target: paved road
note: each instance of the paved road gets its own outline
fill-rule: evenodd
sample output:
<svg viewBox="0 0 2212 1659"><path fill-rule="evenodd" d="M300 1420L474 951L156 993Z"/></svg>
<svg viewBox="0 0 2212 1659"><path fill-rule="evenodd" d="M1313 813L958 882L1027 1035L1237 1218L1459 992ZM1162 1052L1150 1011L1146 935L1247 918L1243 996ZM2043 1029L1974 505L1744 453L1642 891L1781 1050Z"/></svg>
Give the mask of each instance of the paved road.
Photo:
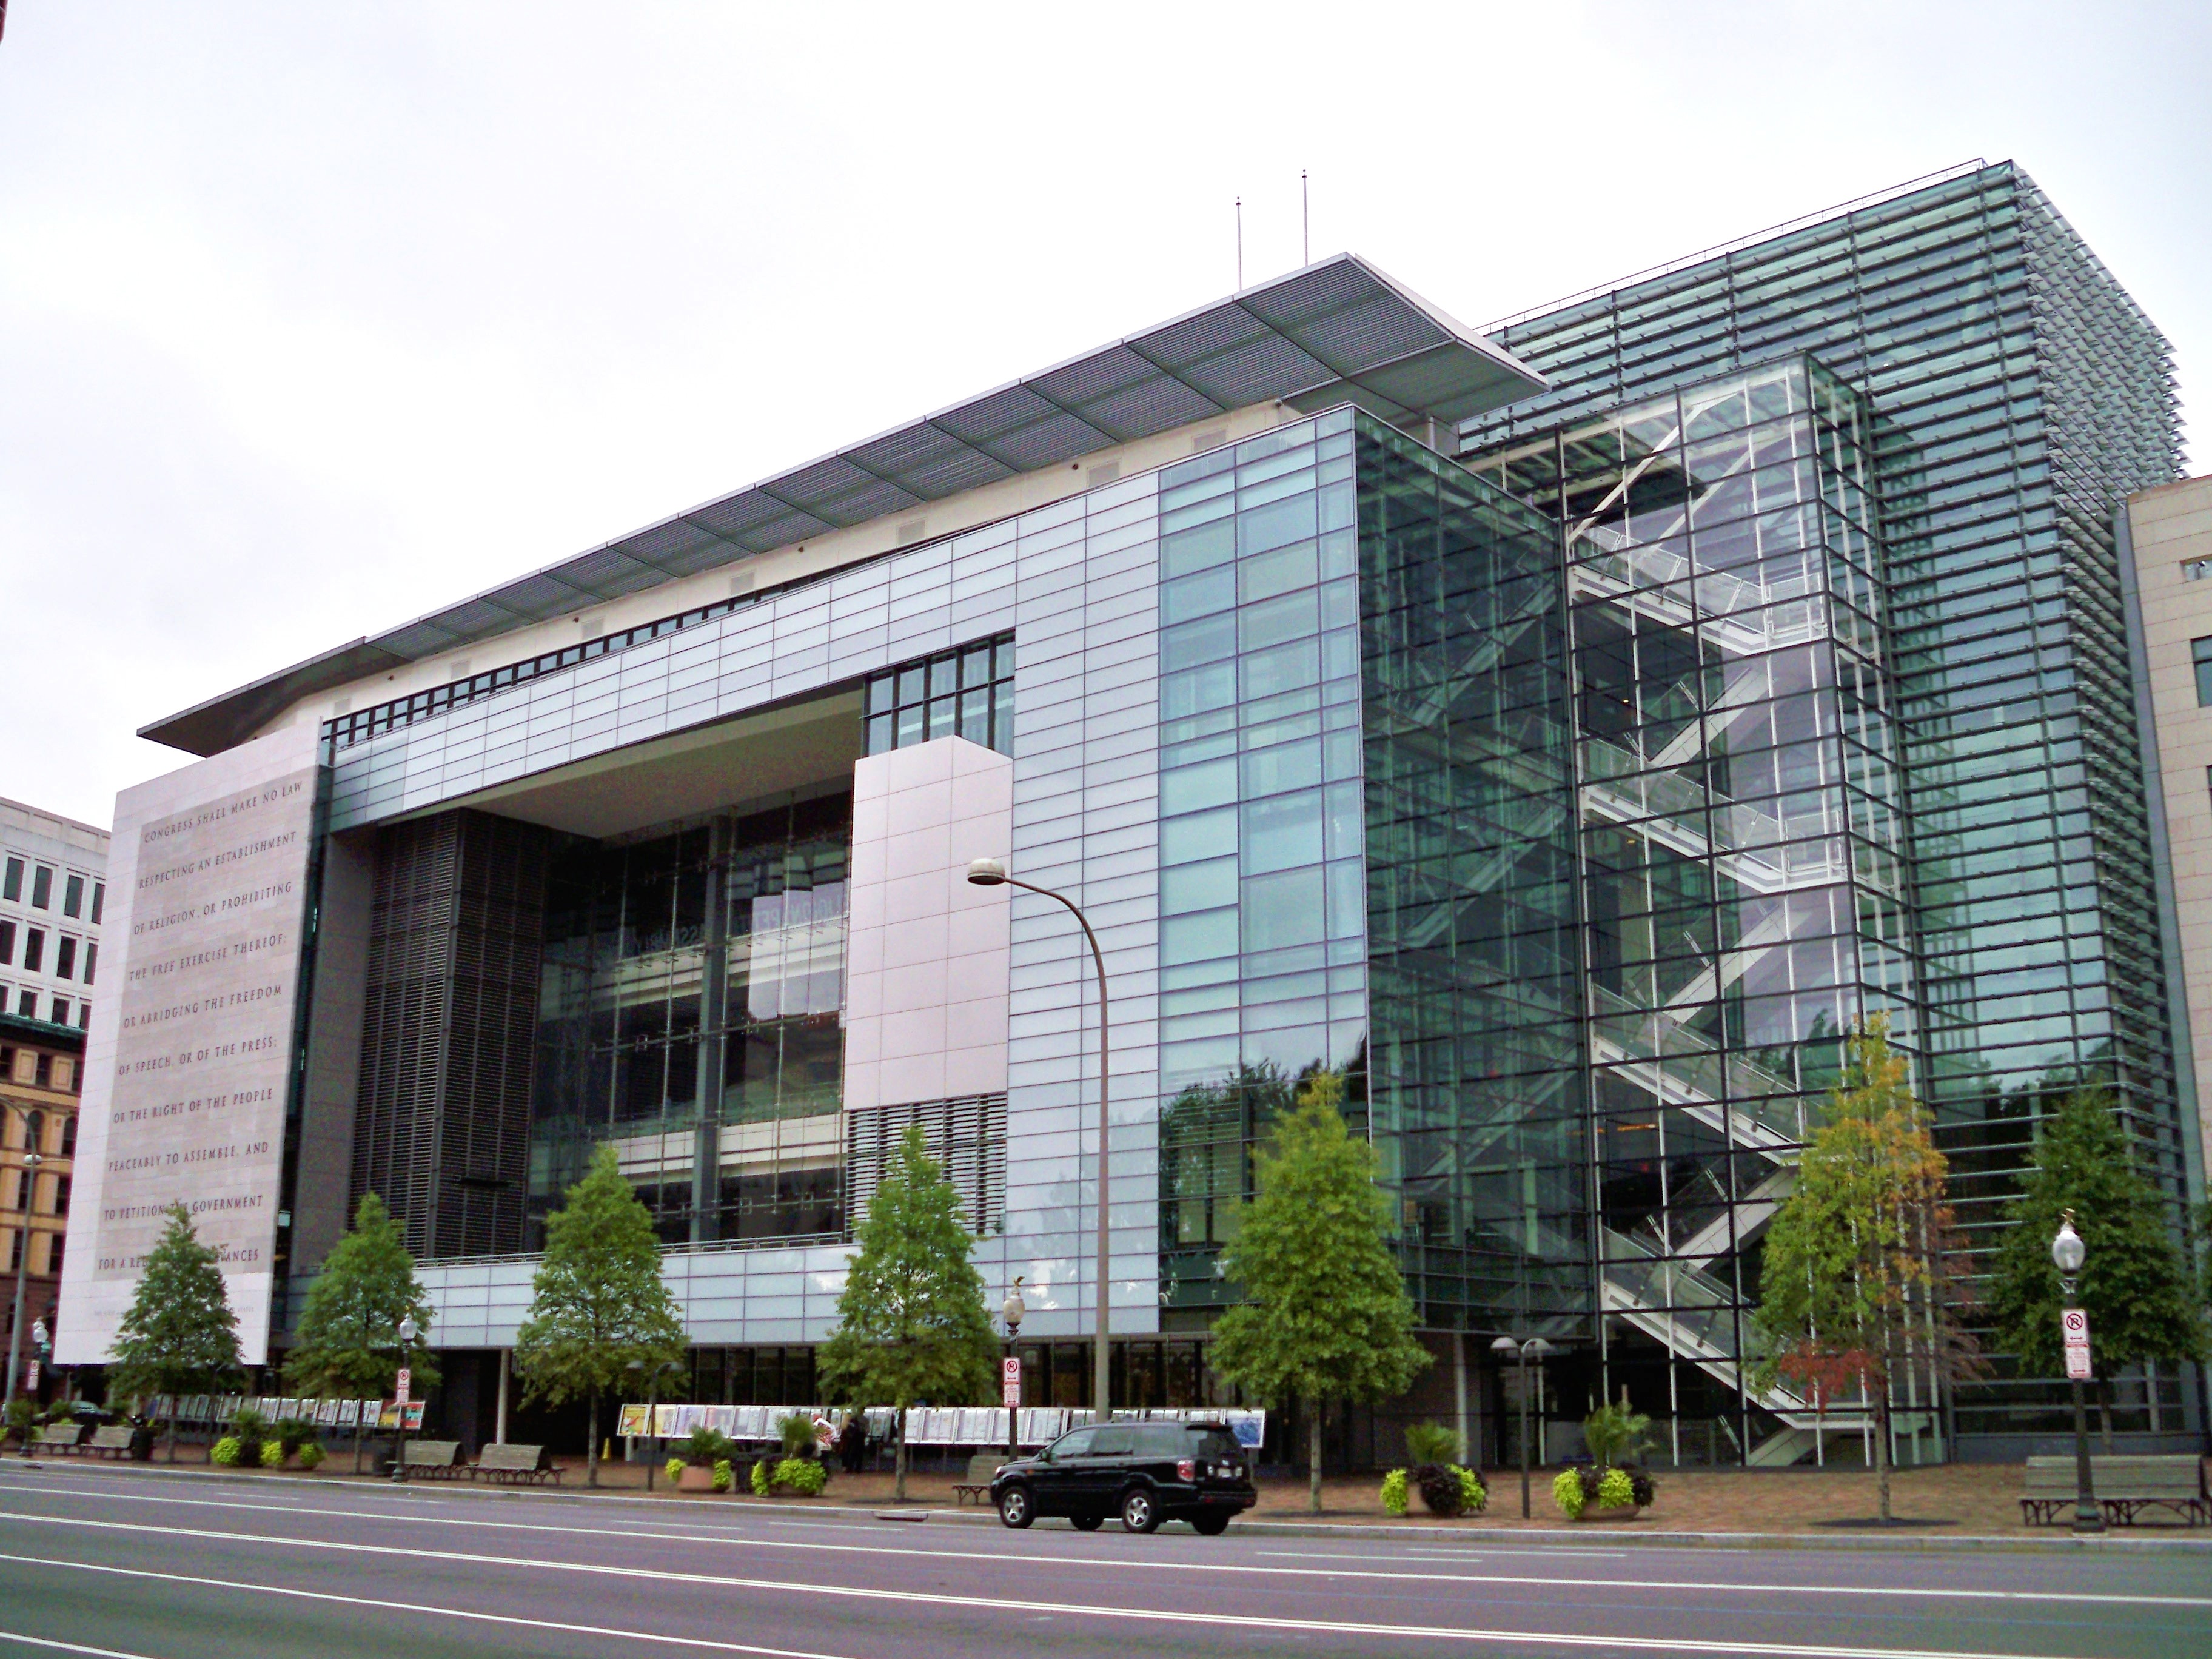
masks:
<svg viewBox="0 0 2212 1659"><path fill-rule="evenodd" d="M2182 1659L2212 1654L2212 1556L2075 1552L1908 1554L1511 1545L1436 1537L1366 1540L1276 1536L1245 1528L1208 1540L1174 1524L1147 1538L1043 1523L1018 1534L989 1523L892 1523L852 1513L438 1490L398 1492L271 1480L266 1488L131 1469L23 1466L0 1469L0 1655L122 1655L135 1659L330 1656L755 1655L780 1659L968 1659L983 1654L1072 1659L1291 1653L1362 1659L1402 1655L2055 1656Z"/></svg>

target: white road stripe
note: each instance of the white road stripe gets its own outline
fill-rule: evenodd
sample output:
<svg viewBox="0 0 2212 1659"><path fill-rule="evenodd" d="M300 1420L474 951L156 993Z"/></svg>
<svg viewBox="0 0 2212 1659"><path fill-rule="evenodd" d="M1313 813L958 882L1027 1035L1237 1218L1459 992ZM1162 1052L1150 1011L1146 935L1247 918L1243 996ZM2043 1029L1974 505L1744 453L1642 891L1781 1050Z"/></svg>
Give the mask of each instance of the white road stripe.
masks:
<svg viewBox="0 0 2212 1659"><path fill-rule="evenodd" d="M1690 1651L1743 1656L1747 1659L2051 1659L2051 1656L2027 1656L1983 1651L1811 1645L1683 1637L1668 1638L1298 1619L974 1596L817 1583L793 1583L594 1564L447 1552L438 1553L440 1563L530 1571L854 1601L1263 1632L1345 1635L1364 1638L1674 1653ZM246 1544L359 1556L398 1557L419 1565L424 1553L417 1547L312 1540L59 1516L37 1516L0 1511L0 1517L42 1526Z"/></svg>
<svg viewBox="0 0 2212 1659"><path fill-rule="evenodd" d="M52 1567L346 1604L349 1607L368 1607L659 1644L681 1645L779 1659L846 1659L843 1656L611 1628L490 1613L272 1585L38 1557L0 1553L0 1561ZM0 1637L92 1655L109 1655L110 1650L0 1632ZM111 1659L143 1659L142 1656L116 1654Z"/></svg>
<svg viewBox="0 0 2212 1659"><path fill-rule="evenodd" d="M96 1656L98 1659L147 1659L144 1656L0 1630L0 1642L14 1642L38 1647L82 1655Z"/></svg>
<svg viewBox="0 0 2212 1659"><path fill-rule="evenodd" d="M1255 1565L1236 1562L1193 1562L1123 1556L1051 1554L1026 1550L1010 1555L986 1552L769 1539L728 1533L681 1533L608 1527L580 1527L377 1510L343 1510L313 1506L293 1506L299 1513L411 1526L431 1524L596 1538L633 1537L660 1541L938 1559L951 1554L965 1559L1085 1567L1097 1570L1334 1579L1381 1579L1405 1587L1411 1577L1421 1584L1470 1584L1633 1591L1692 1591L1743 1595L1778 1595L2212 1608L2212 1597L2082 1591L1979 1589L1947 1586L1830 1585L1675 1579L1585 1578L1540 1576L1526 1571L1483 1574L1422 1571L1417 1577L1401 1570ZM264 1511L270 1507L226 1500L125 1494L133 1502ZM60 1493L41 1490L41 1495L88 1495L76 1491ZM0 1510L0 1519L12 1518L14 1512ZM1377 1559L1346 1554L1346 1560ZM1281 1556L1291 1552L1255 1552Z"/></svg>

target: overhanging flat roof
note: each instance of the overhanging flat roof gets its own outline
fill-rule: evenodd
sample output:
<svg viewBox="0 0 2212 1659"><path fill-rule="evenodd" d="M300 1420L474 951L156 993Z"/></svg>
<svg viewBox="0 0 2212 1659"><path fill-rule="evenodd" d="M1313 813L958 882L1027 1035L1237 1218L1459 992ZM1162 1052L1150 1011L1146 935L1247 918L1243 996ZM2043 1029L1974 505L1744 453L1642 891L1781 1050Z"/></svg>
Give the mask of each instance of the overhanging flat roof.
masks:
<svg viewBox="0 0 2212 1659"><path fill-rule="evenodd" d="M1279 399L1304 410L1350 400L1394 423L1429 417L1449 424L1545 389L1541 376L1354 255L1341 254L1255 287L715 500L382 633L349 643L141 728L139 735L202 756L231 748L300 697L817 536L913 509L960 492L1241 408Z"/></svg>

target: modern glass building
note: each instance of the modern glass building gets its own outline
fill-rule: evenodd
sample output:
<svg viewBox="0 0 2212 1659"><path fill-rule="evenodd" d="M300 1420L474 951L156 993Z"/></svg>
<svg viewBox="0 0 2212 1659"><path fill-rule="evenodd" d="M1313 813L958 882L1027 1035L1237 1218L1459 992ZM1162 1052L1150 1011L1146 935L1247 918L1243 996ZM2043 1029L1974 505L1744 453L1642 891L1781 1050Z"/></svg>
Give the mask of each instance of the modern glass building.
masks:
<svg viewBox="0 0 2212 1659"><path fill-rule="evenodd" d="M1394 1419L1455 1416L1491 1458L1515 1454L1494 1336L1545 1334L1561 1348L1536 1402L1553 1451L1594 1400L1628 1391L1683 1463L1856 1456L1863 1424L1744 1380L1761 1241L1854 1020L1887 1012L1953 1146L1964 1213L1985 1236L2045 1099L2083 1077L2112 1081L2179 1198L2186 1177L2108 517L2116 499L2173 469L2172 396L2161 343L2022 175L1970 170L1477 333L1353 258L1327 260L155 723L147 733L204 758L118 801L130 986L93 1036L86 1213L111 1218L64 1294L63 1361L102 1358L137 1240L187 1155L225 1171L214 1190L257 1361L281 1352L303 1286L363 1193L398 1212L437 1295L448 1431L480 1439L507 1421L506 1365L549 1210L597 1147L611 1145L659 1229L702 1402L810 1404L854 1223L897 1136L919 1122L959 1189L988 1284L1024 1279L1025 1389L1035 1405L1090 1404L1088 1332L1106 1299L1115 1407L1232 1404L1204 1358L1255 1142L1314 1068L1334 1067L1379 1157L1397 1244L1434 1364L1405 1401L1328 1423L1334 1455L1395 1455ZM2012 1378L1967 1397L1908 1383L1898 1443L1907 1462L2001 1448L2044 1430L2044 1385ZM962 880L986 854L1085 907L1110 975L1109 1271L1096 1270L1097 1010L1082 941L1052 901ZM2124 1429L2198 1421L2183 1378L2149 1378Z"/></svg>

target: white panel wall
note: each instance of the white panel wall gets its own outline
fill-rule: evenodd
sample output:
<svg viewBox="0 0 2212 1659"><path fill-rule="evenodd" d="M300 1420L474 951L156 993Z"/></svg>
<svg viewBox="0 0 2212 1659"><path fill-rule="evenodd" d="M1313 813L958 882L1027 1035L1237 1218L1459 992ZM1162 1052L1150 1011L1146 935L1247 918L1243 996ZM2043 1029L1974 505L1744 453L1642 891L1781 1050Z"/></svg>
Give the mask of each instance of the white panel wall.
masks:
<svg viewBox="0 0 2212 1659"><path fill-rule="evenodd" d="M1006 857L1012 842L1013 763L1010 758L957 737L864 758L855 767L849 932L844 1098L848 1109L902 1104L1004 1091L1007 1085L1009 919L1006 890L975 888L964 880L969 862L977 856Z"/></svg>

